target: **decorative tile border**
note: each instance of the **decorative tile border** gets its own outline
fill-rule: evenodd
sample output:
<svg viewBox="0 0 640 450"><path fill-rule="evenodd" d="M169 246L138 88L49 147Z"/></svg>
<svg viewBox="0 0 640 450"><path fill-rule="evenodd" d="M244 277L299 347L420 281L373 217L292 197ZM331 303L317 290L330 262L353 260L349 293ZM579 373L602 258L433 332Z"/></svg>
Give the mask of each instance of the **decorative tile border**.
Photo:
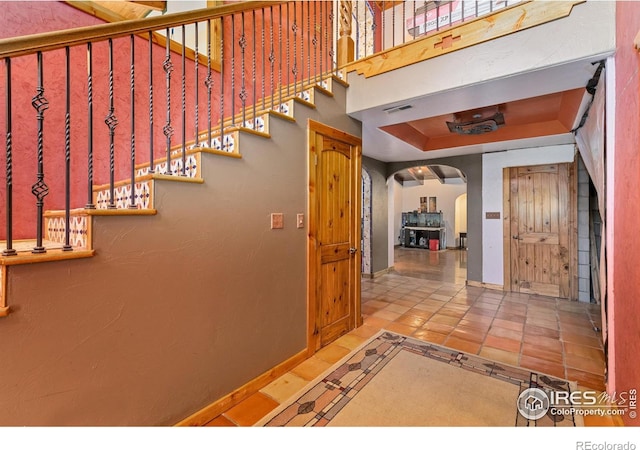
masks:
<svg viewBox="0 0 640 450"><path fill-rule="evenodd" d="M388 332L384 332L363 346L337 368L326 375L292 403L266 422L265 426L326 426L340 411L344 406L360 392L389 361L401 351L406 351L448 364L518 386L521 393L527 389L534 387L548 391L572 391L572 386L568 381L495 362L480 357ZM546 415L535 421L524 418L517 412L517 405L514 398L513 412L516 418L514 422L516 426L537 426L576 427L576 417L571 417Z"/></svg>
<svg viewBox="0 0 640 450"><path fill-rule="evenodd" d="M147 180L135 183L135 204L138 209L150 209L152 204L152 191L151 186L152 180ZM128 208L131 202L131 184L114 187L115 203L116 209L124 209ZM96 197L95 203L97 209L108 209L110 201L110 191L108 187L95 193Z"/></svg>
<svg viewBox="0 0 640 450"><path fill-rule="evenodd" d="M182 175L182 166L183 166L181 154L181 150L177 150L172 153L171 168L169 174L167 170L167 162L166 160L156 163L154 169L155 173L166 175ZM198 177L200 171L199 154L186 155L185 176L191 178ZM149 167L144 167L136 170L136 176L141 177L149 174Z"/></svg>
<svg viewBox="0 0 640 450"><path fill-rule="evenodd" d="M90 218L86 215L70 215L70 233L69 240L72 247L80 249L89 249L89 232L88 228ZM65 239L66 225L64 216L53 216L49 217L45 217L45 239L56 243L65 244Z"/></svg>

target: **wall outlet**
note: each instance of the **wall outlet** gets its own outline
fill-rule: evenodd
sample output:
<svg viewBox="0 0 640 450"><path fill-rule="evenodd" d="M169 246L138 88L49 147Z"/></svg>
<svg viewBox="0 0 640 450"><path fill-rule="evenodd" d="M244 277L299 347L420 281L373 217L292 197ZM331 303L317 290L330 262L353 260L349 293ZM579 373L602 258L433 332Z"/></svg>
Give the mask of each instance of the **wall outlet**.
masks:
<svg viewBox="0 0 640 450"><path fill-rule="evenodd" d="M284 227L284 217L283 213L272 213L271 216L271 229L283 229Z"/></svg>

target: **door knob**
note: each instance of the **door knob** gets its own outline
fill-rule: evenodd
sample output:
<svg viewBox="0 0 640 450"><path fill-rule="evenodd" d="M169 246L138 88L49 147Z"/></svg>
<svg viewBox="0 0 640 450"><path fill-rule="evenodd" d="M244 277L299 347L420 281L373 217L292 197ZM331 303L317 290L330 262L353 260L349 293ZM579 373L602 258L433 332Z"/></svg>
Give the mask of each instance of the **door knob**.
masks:
<svg viewBox="0 0 640 450"><path fill-rule="evenodd" d="M357 248L353 247L349 248L349 253L351 254L355 254L357 252Z"/></svg>

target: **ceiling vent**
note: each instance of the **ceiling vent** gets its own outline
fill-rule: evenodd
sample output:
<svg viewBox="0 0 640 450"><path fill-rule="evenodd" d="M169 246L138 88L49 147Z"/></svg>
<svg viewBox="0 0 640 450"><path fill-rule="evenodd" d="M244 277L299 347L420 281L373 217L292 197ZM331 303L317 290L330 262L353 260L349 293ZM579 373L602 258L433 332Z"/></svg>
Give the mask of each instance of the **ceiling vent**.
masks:
<svg viewBox="0 0 640 450"><path fill-rule="evenodd" d="M389 114L392 113L409 109L413 108L412 107L412 105L407 105L402 105L390 107L383 109L383 111Z"/></svg>
<svg viewBox="0 0 640 450"><path fill-rule="evenodd" d="M463 135L478 135L497 130L501 126L505 124L504 117L501 112L496 112L492 117L483 117L478 114L474 115L472 120L464 121L446 122L448 127L451 132Z"/></svg>

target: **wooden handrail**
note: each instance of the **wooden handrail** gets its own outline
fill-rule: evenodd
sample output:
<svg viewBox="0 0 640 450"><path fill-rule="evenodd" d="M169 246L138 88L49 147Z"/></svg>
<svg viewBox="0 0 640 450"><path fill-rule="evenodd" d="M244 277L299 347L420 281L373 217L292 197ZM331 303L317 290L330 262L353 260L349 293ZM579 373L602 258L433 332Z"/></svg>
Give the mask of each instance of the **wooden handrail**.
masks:
<svg viewBox="0 0 640 450"><path fill-rule="evenodd" d="M66 30L49 32L25 36L19 36L0 40L0 59L32 54L38 51L47 51L99 41L164 29L191 23L216 19L234 13L267 7L278 4L286 3L286 0L278 1L249 1L222 5L214 7L176 13L136 20L130 20L114 23L109 23Z"/></svg>

